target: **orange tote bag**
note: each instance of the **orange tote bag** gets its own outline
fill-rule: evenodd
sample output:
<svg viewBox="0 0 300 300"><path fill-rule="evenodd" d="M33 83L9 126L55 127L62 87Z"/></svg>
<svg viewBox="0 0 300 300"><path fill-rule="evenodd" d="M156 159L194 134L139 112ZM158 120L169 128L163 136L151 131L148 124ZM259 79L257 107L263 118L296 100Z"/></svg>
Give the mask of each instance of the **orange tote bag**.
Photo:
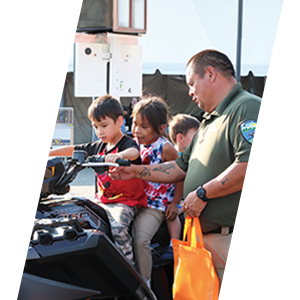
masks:
<svg viewBox="0 0 300 300"><path fill-rule="evenodd" d="M211 253L204 248L203 238L199 220L198 218L192 218L187 216L185 221L183 241L172 239L174 255L174 272L173 295L173 300L217 300L219 293L219 281L212 262Z"/></svg>

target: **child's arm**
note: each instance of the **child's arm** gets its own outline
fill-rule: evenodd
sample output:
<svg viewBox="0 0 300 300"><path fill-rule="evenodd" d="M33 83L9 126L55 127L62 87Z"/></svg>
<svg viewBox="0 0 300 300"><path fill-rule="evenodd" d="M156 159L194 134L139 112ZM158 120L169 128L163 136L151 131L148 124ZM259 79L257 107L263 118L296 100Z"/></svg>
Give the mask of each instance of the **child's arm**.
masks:
<svg viewBox="0 0 300 300"><path fill-rule="evenodd" d="M133 147L124 150L117 153L111 154L107 154L105 158L105 162L111 162L111 163L115 162L118 158L125 159L129 159L133 161L134 160L138 158L140 154L138 149Z"/></svg>
<svg viewBox="0 0 300 300"><path fill-rule="evenodd" d="M66 156L71 157L73 154L73 152L75 148L74 146L67 146L63 147L60 147L55 149L51 149L49 153L49 156Z"/></svg>
<svg viewBox="0 0 300 300"><path fill-rule="evenodd" d="M176 205L176 204L178 205L181 201L183 193L183 185L184 181L180 181L182 182L177 182L175 185L175 192L174 197L172 201L168 206L166 210L165 215L166 220L173 220L177 217L178 213L178 208Z"/></svg>
<svg viewBox="0 0 300 300"><path fill-rule="evenodd" d="M174 197L172 201L168 206L165 213L166 220L171 220L175 219L178 214L178 209L175 204L179 204L182 198L183 192L183 181L182 181L175 183L175 192ZM168 143L166 143L163 148L162 155L163 162L175 160L179 155L177 151L172 144Z"/></svg>
<svg viewBox="0 0 300 300"><path fill-rule="evenodd" d="M178 152L177 151L172 144L168 143L166 143L163 148L162 151L162 158L163 162L166 162L176 160L179 156Z"/></svg>

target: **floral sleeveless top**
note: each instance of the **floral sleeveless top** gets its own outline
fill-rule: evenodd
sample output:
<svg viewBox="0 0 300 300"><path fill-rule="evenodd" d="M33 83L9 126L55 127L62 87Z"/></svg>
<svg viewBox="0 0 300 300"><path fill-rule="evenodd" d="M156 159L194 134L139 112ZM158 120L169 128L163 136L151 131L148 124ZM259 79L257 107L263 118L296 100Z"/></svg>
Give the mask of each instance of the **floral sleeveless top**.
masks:
<svg viewBox="0 0 300 300"><path fill-rule="evenodd" d="M147 197L148 207L165 211L166 207L173 199L175 191L175 184L166 184L144 181L145 191ZM166 143L171 143L167 139L163 137L159 137L155 142L149 145L145 145L141 144L139 145L140 149L140 154L143 165L149 165L158 164L162 163L162 149Z"/></svg>

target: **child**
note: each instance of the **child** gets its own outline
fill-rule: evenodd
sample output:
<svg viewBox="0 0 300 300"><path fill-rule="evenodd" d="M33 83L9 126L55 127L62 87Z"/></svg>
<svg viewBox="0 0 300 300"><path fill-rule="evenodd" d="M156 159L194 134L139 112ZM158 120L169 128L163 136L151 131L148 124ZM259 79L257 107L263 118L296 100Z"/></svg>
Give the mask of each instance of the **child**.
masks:
<svg viewBox="0 0 300 300"><path fill-rule="evenodd" d="M183 152L190 143L193 137L198 129L200 125L200 123L198 119L187 114L178 114L174 117L173 117L169 125L169 133L171 141L173 142L176 147L176 148L180 154Z"/></svg>
<svg viewBox="0 0 300 300"><path fill-rule="evenodd" d="M150 282L152 266L152 259L150 245L151 240L165 219L167 220L170 236L179 240L181 231L181 224L178 217L178 208L175 206L181 201L183 182L176 184L176 194L175 191L175 184L161 184L145 181L145 191L148 201L148 207L139 209L133 224L133 237L134 249L138 271L147 281L150 287ZM172 144L163 136L168 122L168 110L163 100L158 97L151 97L148 99L143 99L134 106L133 112L132 133L140 147L140 153L142 160L142 164L158 164L163 162L175 160L178 156L178 153Z"/></svg>
<svg viewBox="0 0 300 300"><path fill-rule="evenodd" d="M105 162L114 162L119 158L132 160L135 163L141 163L138 145L132 139L122 134L121 129L123 122L123 109L119 101L111 96L107 95L96 99L90 106L88 110L88 116L91 121L97 136L101 140L91 143L60 148L50 151L50 155L67 156L72 156L73 150L82 150L86 151L88 156L97 155L106 155ZM129 182L118 180L112 180L107 173L102 174L96 174L97 178L98 192L96 195L97 203L105 209L110 222L112 234L115 244L133 266L135 265L132 248L132 240L131 236L128 232L128 228L134 217L137 208L147 205L147 201L144 191L143 181L139 179L134 179Z"/></svg>

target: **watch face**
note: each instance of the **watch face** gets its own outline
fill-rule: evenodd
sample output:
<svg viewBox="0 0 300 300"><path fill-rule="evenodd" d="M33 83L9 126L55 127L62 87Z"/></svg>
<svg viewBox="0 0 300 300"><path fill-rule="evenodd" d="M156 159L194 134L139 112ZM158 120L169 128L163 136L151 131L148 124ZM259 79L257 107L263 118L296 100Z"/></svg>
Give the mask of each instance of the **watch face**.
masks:
<svg viewBox="0 0 300 300"><path fill-rule="evenodd" d="M197 197L201 199L204 197L205 197L205 190L201 187L197 189Z"/></svg>

